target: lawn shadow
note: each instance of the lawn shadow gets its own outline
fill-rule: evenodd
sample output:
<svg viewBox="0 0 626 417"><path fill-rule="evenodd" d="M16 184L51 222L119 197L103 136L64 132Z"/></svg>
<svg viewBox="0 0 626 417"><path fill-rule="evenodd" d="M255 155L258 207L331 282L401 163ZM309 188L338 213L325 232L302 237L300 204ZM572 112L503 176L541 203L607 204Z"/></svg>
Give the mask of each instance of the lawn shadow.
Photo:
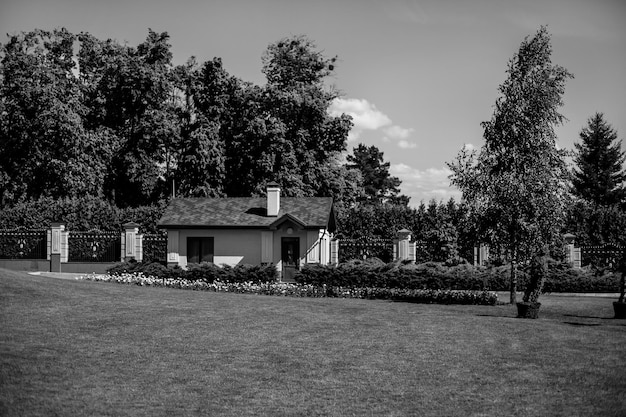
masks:
<svg viewBox="0 0 626 417"><path fill-rule="evenodd" d="M576 326L599 326L602 324L600 323L591 323L573 322L565 321L562 323Z"/></svg>
<svg viewBox="0 0 626 417"><path fill-rule="evenodd" d="M518 318L514 315L508 314L478 314L475 316L480 317L486 317L503 318L507 318L514 319Z"/></svg>
<svg viewBox="0 0 626 417"><path fill-rule="evenodd" d="M615 317L597 316L587 316L583 315L567 314L563 314L564 317L572 317L577 318L592 319L611 320L615 319L613 318Z"/></svg>

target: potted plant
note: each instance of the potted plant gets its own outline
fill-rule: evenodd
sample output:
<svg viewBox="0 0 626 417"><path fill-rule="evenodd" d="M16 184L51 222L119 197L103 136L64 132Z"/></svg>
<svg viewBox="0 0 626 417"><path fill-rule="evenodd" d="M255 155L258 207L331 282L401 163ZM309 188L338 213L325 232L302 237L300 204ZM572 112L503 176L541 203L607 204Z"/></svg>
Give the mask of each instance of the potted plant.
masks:
<svg viewBox="0 0 626 417"><path fill-rule="evenodd" d="M626 251L625 251L620 261L619 267L619 271L621 275L620 282L620 295L618 301L613 302L613 306L615 315L614 318L617 319L626 319L626 312L625 291L626 287L625 283L626 265Z"/></svg>
<svg viewBox="0 0 626 417"><path fill-rule="evenodd" d="M523 302L517 302L518 318L530 318L534 319L538 318L538 314L541 304L537 301L542 292L546 277L548 272L547 261L548 253L547 248L544 247L541 251L534 256L530 264L529 281L524 291Z"/></svg>

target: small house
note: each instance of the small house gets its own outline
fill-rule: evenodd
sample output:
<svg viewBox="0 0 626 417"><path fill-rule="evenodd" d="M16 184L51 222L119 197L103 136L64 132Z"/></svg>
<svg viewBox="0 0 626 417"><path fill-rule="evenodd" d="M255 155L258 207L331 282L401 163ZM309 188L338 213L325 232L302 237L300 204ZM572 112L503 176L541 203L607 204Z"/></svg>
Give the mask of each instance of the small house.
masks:
<svg viewBox="0 0 626 417"><path fill-rule="evenodd" d="M167 230L168 235L167 258L168 265L178 265L184 268L189 263L211 262L217 265L258 264L275 264L283 281L290 281L302 264L330 264L331 239L336 229L336 223L332 197L281 197L281 188L276 184L268 184L266 197L206 198L188 198L172 199L157 226Z"/></svg>

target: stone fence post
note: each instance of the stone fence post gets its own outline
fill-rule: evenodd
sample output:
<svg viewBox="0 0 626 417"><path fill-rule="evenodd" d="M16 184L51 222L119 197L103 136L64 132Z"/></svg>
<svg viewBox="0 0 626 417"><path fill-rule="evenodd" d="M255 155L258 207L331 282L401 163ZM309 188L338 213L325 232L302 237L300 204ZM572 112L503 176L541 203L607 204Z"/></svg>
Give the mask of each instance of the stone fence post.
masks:
<svg viewBox="0 0 626 417"><path fill-rule="evenodd" d="M67 248L67 235L65 232L65 225L58 223L51 223L50 240L50 272L61 272L61 260L63 251L62 244L63 240L63 235L65 235L65 245Z"/></svg>
<svg viewBox="0 0 626 417"><path fill-rule="evenodd" d="M330 264L335 265L339 264L339 247L340 241L337 239L335 239L330 241Z"/></svg>
<svg viewBox="0 0 626 417"><path fill-rule="evenodd" d="M410 241L411 235L411 231L406 229L402 229L397 232L397 239L394 240L394 260L415 260L415 244L411 245Z"/></svg>
<svg viewBox="0 0 626 417"><path fill-rule="evenodd" d="M564 248L565 254L565 258L566 262L570 264L574 268L580 269L582 265L581 264L581 248L575 248L575 235L568 233L563 235L565 243Z"/></svg>
<svg viewBox="0 0 626 417"><path fill-rule="evenodd" d="M481 243L479 246L475 246L474 249L474 266L485 266L489 258L489 246L485 244Z"/></svg>
<svg viewBox="0 0 626 417"><path fill-rule="evenodd" d="M128 261L134 258L137 262L141 262L143 258L143 235L139 233L139 224L133 222L129 222L124 224L123 223L124 231L121 237L121 243L122 261Z"/></svg>

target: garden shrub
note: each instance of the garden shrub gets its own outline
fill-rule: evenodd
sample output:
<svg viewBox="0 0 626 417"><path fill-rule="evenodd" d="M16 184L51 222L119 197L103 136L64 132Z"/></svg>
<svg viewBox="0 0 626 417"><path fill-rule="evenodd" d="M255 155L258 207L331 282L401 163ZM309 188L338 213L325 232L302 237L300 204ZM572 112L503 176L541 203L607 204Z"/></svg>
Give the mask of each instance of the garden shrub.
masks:
<svg viewBox="0 0 626 417"><path fill-rule="evenodd" d="M127 261L118 263L107 269L107 273L111 275L116 275L137 273L141 273L147 276L152 276L160 278L173 278L180 277L184 271L179 267L167 267L158 262L138 262L133 259Z"/></svg>
<svg viewBox="0 0 626 417"><path fill-rule="evenodd" d="M224 271L219 267L211 263L204 262L199 264L188 264L186 269L180 277L191 281L196 281L213 282L219 279L224 276Z"/></svg>
<svg viewBox="0 0 626 417"><path fill-rule="evenodd" d="M108 274L115 275L126 273L131 273L138 272L138 268L141 268L141 264L132 258L130 261L120 262L110 267L106 270Z"/></svg>

